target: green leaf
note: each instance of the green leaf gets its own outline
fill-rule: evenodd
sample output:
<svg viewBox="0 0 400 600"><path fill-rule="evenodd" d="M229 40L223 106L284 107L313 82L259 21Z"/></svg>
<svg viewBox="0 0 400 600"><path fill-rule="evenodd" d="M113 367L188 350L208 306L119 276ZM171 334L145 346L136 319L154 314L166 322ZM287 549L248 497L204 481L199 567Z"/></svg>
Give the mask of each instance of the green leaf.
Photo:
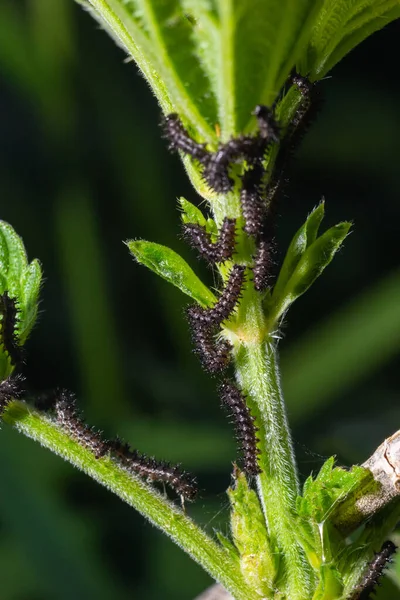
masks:
<svg viewBox="0 0 400 600"><path fill-rule="evenodd" d="M28 265L26 253L22 240L8 223L0 220L0 272L7 282L7 289L12 297L18 294L20 290L20 281L23 274ZM1 290L2 294L5 290Z"/></svg>
<svg viewBox="0 0 400 600"><path fill-rule="evenodd" d="M158 100L164 113L177 112L193 127L203 139L211 142L215 140L215 133L209 123L215 124L217 114L214 98L204 74L198 63L192 34L193 24L177 0L168 0L164 2L153 2L146 0L88 0L95 17L118 42L135 61L150 85Z"/></svg>
<svg viewBox="0 0 400 600"><path fill-rule="evenodd" d="M35 259L30 264L23 274L21 280L21 295L22 301L20 304L20 316L18 326L18 336L21 344L25 343L35 323L37 316L40 289L42 277L41 267L39 261Z"/></svg>
<svg viewBox="0 0 400 600"><path fill-rule="evenodd" d="M375 490L377 485L370 471L362 467L355 466L349 471L339 467L334 467L334 456L326 461L315 479L311 476L306 480L303 490L303 496L297 497L296 508L298 516L298 532L300 541L310 563L316 571L320 571L321 567L332 560L343 547L345 537L361 524L362 517L357 509L356 502L361 496ZM322 581L319 588L321 594L328 589Z"/></svg>
<svg viewBox="0 0 400 600"><path fill-rule="evenodd" d="M239 556L237 548L234 545L231 540L220 531L215 530L215 534L217 538L220 543L230 556L232 560L237 560Z"/></svg>
<svg viewBox="0 0 400 600"><path fill-rule="evenodd" d="M389 10L385 10L382 14L374 15L368 15L366 19L355 19L350 22L343 37L329 57L320 76L322 76L332 69L336 64L354 48L375 32L387 26L390 22L400 18L400 4L397 0L395 6Z"/></svg>
<svg viewBox="0 0 400 600"><path fill-rule="evenodd" d="M164 112L178 112L203 140L216 144L215 124L219 124L223 140L245 129L255 105L261 103L272 104L292 68L300 58L312 32L313 25L322 0L254 0L250 2L217 0L214 4L208 0L167 0L160 2L153 0L87 0L95 16L119 43L134 59L155 92Z"/></svg>
<svg viewBox="0 0 400 600"><path fill-rule="evenodd" d="M37 315L39 294L42 275L40 263L36 259L29 265L24 245L22 240L8 223L0 220L0 294L7 292L10 297L15 300L17 308L17 321L14 334L19 345L23 345L34 325ZM0 349L0 380L4 379L12 372L14 367L8 354L1 344Z"/></svg>
<svg viewBox="0 0 400 600"><path fill-rule="evenodd" d="M319 226L324 216L324 202L322 201L310 214L305 222L295 235L292 240L287 252L275 286L273 290L273 298L277 298L282 295L283 291L294 271L305 251L316 239L318 232Z"/></svg>
<svg viewBox="0 0 400 600"><path fill-rule="evenodd" d="M183 223L192 223L197 224L203 227L206 226L207 221L200 209L198 208L186 199L182 197L179 199L179 203L182 210L181 218Z"/></svg>
<svg viewBox="0 0 400 600"><path fill-rule="evenodd" d="M299 517L303 519L307 518L319 525L330 523L334 524L336 531L344 531L343 537L355 528L354 518L356 512L358 519L356 526L360 526L360 513L356 509L356 503L360 496L376 491L379 485L374 479L372 473L366 468L359 466L354 466L349 470L339 467L334 467L335 460L333 456L326 461L315 479L311 475L304 484L303 495L297 499L297 510ZM321 537L319 531L317 539Z"/></svg>
<svg viewBox="0 0 400 600"><path fill-rule="evenodd" d="M345 501L349 494L353 495L356 488L364 487L367 481L368 486L372 481L372 474L366 469L362 467L354 466L349 470L339 467L335 467L335 457L330 457L321 468L316 478L309 477L304 486L303 492L298 509L299 515L303 515L307 514L319 523L327 519L335 504L340 500L342 507L339 512L343 514L343 508Z"/></svg>
<svg viewBox="0 0 400 600"><path fill-rule="evenodd" d="M185 199L182 196L179 200L180 205L183 211L181 217L183 223L192 223L200 225L202 227L204 227L207 233L211 234L213 241L216 241L218 234L218 228L214 220L209 217L206 219L200 209Z"/></svg>
<svg viewBox="0 0 400 600"><path fill-rule="evenodd" d="M319 574L320 578L318 586L313 596L312 600L334 600L341 597L344 589L343 580L338 570L332 565L325 565L321 565Z"/></svg>
<svg viewBox="0 0 400 600"><path fill-rule="evenodd" d="M245 475L236 469L235 474L235 487L228 490L228 495L232 506L231 525L233 540L240 553L240 567L243 575L249 586L257 591L260 595L269 597L277 572L277 555L272 552L268 534L265 524L265 519L256 492L249 488Z"/></svg>
<svg viewBox="0 0 400 600"><path fill-rule="evenodd" d="M155 243L142 240L126 242L127 246L138 262L144 265L157 274L180 289L184 293L192 298L204 307L210 306L214 304L216 300L214 295L201 281L181 256L169 248Z"/></svg>
<svg viewBox="0 0 400 600"><path fill-rule="evenodd" d="M310 35L315 13L318 9L319 1L309 0L299 0L295 3L275 0L255 0L251 3L239 1L233 2L217 1L214 10L211 2L195 0L183 0L183 5L193 20L193 31L198 58L209 79L218 107L218 122L221 127L223 140L247 128L254 105L261 103L271 104L276 97L283 83L299 56Z"/></svg>
<svg viewBox="0 0 400 600"><path fill-rule="evenodd" d="M357 45L367 37L400 16L400 0L325 0L324 4L315 23L307 51L307 59L303 66L305 72L311 73L311 78L320 79L340 60Z"/></svg>
<svg viewBox="0 0 400 600"><path fill-rule="evenodd" d="M305 292L315 281L331 261L347 235L351 226L351 222L343 222L331 228L321 236L306 250L298 264L291 278L290 283L291 289L287 291L291 296L293 301Z"/></svg>
<svg viewBox="0 0 400 600"><path fill-rule="evenodd" d="M328 230L309 245L306 237L310 235L311 240L316 236L323 213L322 203L310 216L306 223L305 229L301 228L297 233L289 248L288 255L284 262L285 269L280 282L278 277L279 286L276 292L274 291L271 298L267 298L270 326L275 327L278 321L296 299L307 291L331 261L343 242L352 224L348 222L342 222Z"/></svg>

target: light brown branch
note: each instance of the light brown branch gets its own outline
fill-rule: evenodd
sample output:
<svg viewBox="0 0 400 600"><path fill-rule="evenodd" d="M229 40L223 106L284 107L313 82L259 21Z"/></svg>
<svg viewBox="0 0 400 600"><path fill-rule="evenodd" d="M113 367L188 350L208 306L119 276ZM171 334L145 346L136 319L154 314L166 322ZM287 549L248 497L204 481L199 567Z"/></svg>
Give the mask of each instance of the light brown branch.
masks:
<svg viewBox="0 0 400 600"><path fill-rule="evenodd" d="M368 460L364 462L361 466L365 468L365 477L353 491L337 506L336 515L332 515L332 520L343 535L348 535L354 531L362 524L386 507L392 504L395 511L400 501L400 431L397 431L380 445Z"/></svg>
<svg viewBox="0 0 400 600"><path fill-rule="evenodd" d="M366 516L372 515L396 498L400 496L400 431L397 431L380 445L374 453L362 466L370 470L373 475L375 481L379 482L380 486L376 491L363 496L357 500L356 505L360 512Z"/></svg>

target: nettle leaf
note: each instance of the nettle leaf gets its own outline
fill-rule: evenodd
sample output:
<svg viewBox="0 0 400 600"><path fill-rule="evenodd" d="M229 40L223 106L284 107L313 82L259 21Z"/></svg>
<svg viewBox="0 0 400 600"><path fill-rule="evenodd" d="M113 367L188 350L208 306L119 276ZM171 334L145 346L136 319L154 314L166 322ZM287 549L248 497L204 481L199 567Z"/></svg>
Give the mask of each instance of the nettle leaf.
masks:
<svg viewBox="0 0 400 600"><path fill-rule="evenodd" d="M28 265L28 261L22 240L8 223L0 220L0 273L7 283L6 288L9 292L11 296L15 296L19 291L21 278Z"/></svg>
<svg viewBox="0 0 400 600"><path fill-rule="evenodd" d="M281 296L288 282L305 251L316 239L318 232L319 226L324 216L324 202L321 202L319 206L312 211L303 225L298 231L293 238L287 252L276 283L274 287L273 293L275 297Z"/></svg>
<svg viewBox="0 0 400 600"><path fill-rule="evenodd" d="M203 139L211 142L215 141L215 132L210 123L216 123L217 113L215 100L204 72L200 67L196 53L192 34L193 24L181 5L177 0L168 0L164 2L152 2L148 0L85 0L84 5L89 8L91 13L134 60L150 85L158 100L164 113L177 112L183 117L184 121L192 125Z"/></svg>
<svg viewBox="0 0 400 600"><path fill-rule="evenodd" d="M334 0L325 0L314 26L307 50L307 56L302 64L303 71L311 74L313 79L320 79L338 62L349 52L371 34L384 27L393 20L400 17L400 0L344 0L340 1Z"/></svg>
<svg viewBox="0 0 400 600"><path fill-rule="evenodd" d="M332 565L326 565L322 564L320 568L319 573L319 577L320 577L318 586L311 600L333 600L341 597L344 589L343 579L338 570Z"/></svg>
<svg viewBox="0 0 400 600"><path fill-rule="evenodd" d="M208 76L219 108L219 122L223 139L246 129L249 122L250 115L256 104L262 103L271 104L277 95L308 40L319 3L314 0L298 0L294 3L276 0L254 0L250 3L239 0L235 2L217 1L214 8L211 2L195 0L183 0L183 5L193 19L193 33L199 60Z"/></svg>
<svg viewBox="0 0 400 600"><path fill-rule="evenodd" d="M196 137L216 146L220 131L222 141L244 130L256 127L250 116L254 106L261 103L271 105L278 95L292 68L297 65L300 70L315 79L321 78L348 52L369 35L400 16L400 0L255 0L251 2L226 0L125 0L79 0L136 62L155 93L164 113L177 112Z"/></svg>
<svg viewBox="0 0 400 600"><path fill-rule="evenodd" d="M15 304L17 312L14 334L16 343L20 346L24 344L35 323L37 315L42 272L39 262L35 260L29 263L22 239L8 223L0 220L0 295L7 294ZM0 379L7 377L13 370L11 358L3 343L0 352ZM3 322L6 316L2 315L1 320L3 328Z"/></svg>
<svg viewBox="0 0 400 600"><path fill-rule="evenodd" d="M239 558L239 554L237 549L234 545L231 540L220 531L214 530L214 532L218 540L223 547L233 560L238 560Z"/></svg>
<svg viewBox="0 0 400 600"><path fill-rule="evenodd" d="M190 117L190 113L197 113L199 118L203 118L213 125L217 119L217 109L214 95L210 93L210 84L207 72L200 67L197 52L197 46L193 31L195 25L193 16L185 10L183 4L177 0L169 0L161 2L157 0L125 0L124 4L127 11L144 33L151 46L159 72L165 83L172 104L194 124Z"/></svg>
<svg viewBox="0 0 400 600"><path fill-rule="evenodd" d="M330 598L328 591L341 589L342 579L336 571L330 572L321 571L325 565L329 564L343 547L344 541L349 532L342 526L350 519L353 523L356 499L368 491L377 488L372 475L366 468L354 466L350 471L334 466L336 460L332 456L324 464L316 478L310 476L304 484L303 495L297 498L296 507L298 518L298 532L299 540L312 567L318 572L321 579L315 598L321 599Z"/></svg>
<svg viewBox="0 0 400 600"><path fill-rule="evenodd" d="M228 495L232 506L231 519L231 527L233 540L240 553L240 567L243 575L249 586L254 589L262 596L269 596L275 580L278 568L278 554L274 554L271 549L268 533L265 524L265 520L256 491L249 488L245 475L236 468L235 473L235 487L228 489Z"/></svg>
<svg viewBox="0 0 400 600"><path fill-rule="evenodd" d="M35 259L30 263L28 267L24 272L21 279L21 286L20 315L18 325L18 334L21 344L24 344L33 327L37 318L39 295L42 278L42 271L39 261Z"/></svg>
<svg viewBox="0 0 400 600"><path fill-rule="evenodd" d="M299 509L299 515L306 512L318 522L326 521L334 506L339 500L344 503L349 494L354 492L354 488L364 487L366 483L371 481L372 475L367 469L358 466L354 466L349 470L339 467L335 467L335 457L330 457L323 465L316 478L310 476L304 484L303 495L300 499L301 506Z"/></svg>
<svg viewBox="0 0 400 600"><path fill-rule="evenodd" d="M217 225L214 219L210 218L207 219L206 227L206 231L211 234L214 239L213 238L214 243L218 238L219 232Z"/></svg>
<svg viewBox="0 0 400 600"><path fill-rule="evenodd" d="M127 246L138 262L144 265L161 277L180 289L184 293L192 298L202 306L207 307L213 305L216 301L214 294L204 285L184 259L174 251L166 246L142 240L126 242Z"/></svg>
<svg viewBox="0 0 400 600"><path fill-rule="evenodd" d="M197 224L205 228L206 232L211 234L213 238L218 238L218 228L214 220L210 217L206 218L200 209L185 199L186 198L180 197L179 202L180 206L183 212L181 213L182 222L186 224L187 223Z"/></svg>
<svg viewBox="0 0 400 600"><path fill-rule="evenodd" d="M313 283L331 261L347 235L351 226L351 222L343 222L331 228L318 238L306 251L301 258L290 279L290 289L288 291L293 300L297 298L305 292Z"/></svg>
<svg viewBox="0 0 400 600"><path fill-rule="evenodd" d="M295 235L290 245L275 287L266 301L271 324L273 327L286 312L292 303L310 287L332 260L348 233L351 226L351 222L342 222L328 230L319 237L317 237L319 226L324 214L324 205L322 202L309 216L304 224Z"/></svg>
<svg viewBox="0 0 400 600"><path fill-rule="evenodd" d="M255 0L251 2L218 0L214 2L202 0L85 0L85 4L104 27L134 59L153 89L164 112L178 112L189 127L193 127L201 139L215 145L217 141L216 126L218 124L223 140L247 128L254 105L261 103L271 104L277 96L292 67L299 61L312 33L312 28L323 0Z"/></svg>
<svg viewBox="0 0 400 600"><path fill-rule="evenodd" d="M201 210L183 197L179 199L179 203L182 210L181 218L183 223L192 223L197 224L203 227L206 225L207 221L203 214Z"/></svg>
<svg viewBox="0 0 400 600"><path fill-rule="evenodd" d="M389 24L390 22L400 18L400 4L398 0L396 2L384 3L390 6L394 4L393 8L386 9L384 6L381 14L376 15L368 14L364 21L364 15L360 15L360 18L352 19L348 26L345 34L328 59L325 66L324 72L327 72L354 48L372 34Z"/></svg>
<svg viewBox="0 0 400 600"><path fill-rule="evenodd" d="M333 456L325 462L316 478L310 476L304 484L303 495L297 498L296 508L299 519L299 530L302 544L312 566L319 569L322 564L328 562L343 545L344 539L361 524L362 520L356 504L358 499L368 493L376 491L378 485L371 472L363 467L354 466L349 470L339 467L335 467L335 460Z"/></svg>

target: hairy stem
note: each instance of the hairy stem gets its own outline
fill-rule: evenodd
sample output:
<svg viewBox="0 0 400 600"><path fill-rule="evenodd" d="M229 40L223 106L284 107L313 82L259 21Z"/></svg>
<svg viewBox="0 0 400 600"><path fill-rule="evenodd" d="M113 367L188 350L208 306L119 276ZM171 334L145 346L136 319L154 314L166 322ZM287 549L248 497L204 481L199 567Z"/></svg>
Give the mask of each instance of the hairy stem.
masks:
<svg viewBox="0 0 400 600"><path fill-rule="evenodd" d="M264 340L249 341L242 345L237 355L237 375L242 388L248 396L248 403L257 421L260 453L259 462L262 472L258 477L258 488L272 543L279 548L286 567L287 581L282 583L286 585L287 597L291 600L308 600L310 596L311 574L303 553L296 538L295 503L299 490L296 466L281 388L276 345L270 337Z"/></svg>
<svg viewBox="0 0 400 600"><path fill-rule="evenodd" d="M254 593L248 589L241 575L237 563L180 509L140 479L127 472L108 457L97 459L94 454L67 435L50 419L21 402L14 401L9 404L3 416L4 421L13 426L20 432L37 441L43 446L53 451L103 485L141 513L155 525L164 531L176 543L227 589L238 600L256 600Z"/></svg>

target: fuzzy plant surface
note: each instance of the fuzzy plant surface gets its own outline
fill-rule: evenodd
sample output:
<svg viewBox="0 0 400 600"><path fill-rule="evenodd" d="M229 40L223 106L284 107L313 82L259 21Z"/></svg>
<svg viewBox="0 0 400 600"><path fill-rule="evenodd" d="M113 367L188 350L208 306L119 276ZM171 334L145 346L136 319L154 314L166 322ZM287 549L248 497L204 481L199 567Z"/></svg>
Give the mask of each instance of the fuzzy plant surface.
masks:
<svg viewBox="0 0 400 600"><path fill-rule="evenodd" d="M295 150L321 105L322 87L319 82L344 56L367 37L400 16L400 0L86 0L78 0L136 63L163 111L162 132L170 149L180 155L202 207L183 198L179 200L184 238L211 267L218 285L212 290L174 250L151 241L133 240L126 243L134 258L191 298L186 314L195 349L205 370L215 377L222 403L234 422L240 453L229 491L231 528L229 537L218 531L214 538L190 518L190 503L197 495L196 479L177 466L145 456L118 439L108 441L82 420L72 393L62 389L40 401L26 396L20 371L24 361L23 345L37 317L41 270L37 261L28 263L23 243L8 223L0 222L1 410L4 421L72 463L142 513L203 567L235 600L367 600L396 549L389 537L400 516L400 434L387 439L364 465L343 469L330 457L317 475L310 475L301 488L280 381L278 348L282 324L293 302L306 292L334 258L352 227L348 220L320 232L326 204L311 197L308 216L293 237L281 265L275 266L275 214L285 214L285 188ZM161 482L181 497L182 507L159 492L155 484Z"/></svg>

